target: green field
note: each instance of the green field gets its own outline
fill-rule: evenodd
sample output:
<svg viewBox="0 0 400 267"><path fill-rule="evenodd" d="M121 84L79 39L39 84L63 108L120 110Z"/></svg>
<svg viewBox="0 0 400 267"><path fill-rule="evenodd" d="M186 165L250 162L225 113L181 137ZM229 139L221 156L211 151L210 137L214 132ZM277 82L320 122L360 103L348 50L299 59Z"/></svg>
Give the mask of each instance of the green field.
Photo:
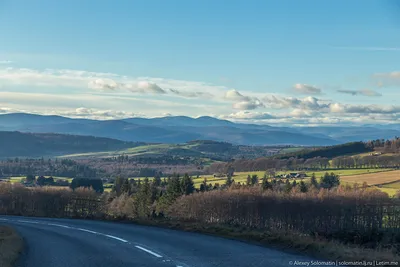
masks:
<svg viewBox="0 0 400 267"><path fill-rule="evenodd" d="M311 176L314 172L318 180L326 172L332 172L341 176L341 184L348 184L352 185L355 183L361 184L365 182L374 188L378 188L382 191L387 193L391 196L395 195L398 190L400 190L400 171L395 171L391 169L336 169L332 170L311 172L305 172L307 176L304 180L306 181L310 179ZM215 185L217 183L221 185L225 184L226 177L215 177L212 175L201 175L200 177L193 176L193 181L196 188L199 188L205 177L207 180L207 184ZM257 175L260 181L263 178L265 171L255 171L253 172L236 172L233 178L236 183L246 183L248 175ZM18 177L10 177L9 181L12 183L19 183L27 177L23 176L20 176ZM113 184L111 183L104 183L105 192L111 191ZM55 179L62 179L71 182L73 178L65 177L52 177ZM297 171L288 171L286 172L277 172L276 175L279 175ZM145 177L135 177L130 179L140 180L145 179ZM303 179L296 179L297 183ZM153 177L149 177L150 181L154 179Z"/></svg>
<svg viewBox="0 0 400 267"><path fill-rule="evenodd" d="M393 189L400 190L400 181L398 181L393 183L382 185L382 188L388 188Z"/></svg>
<svg viewBox="0 0 400 267"><path fill-rule="evenodd" d="M311 171L306 173L307 176L311 176L314 172L317 178L322 176L327 172L331 173L332 172L338 175L342 176L346 176L357 175L373 173L384 172L394 170L392 169L378 169L373 168L369 169L334 169L330 170L313 172Z"/></svg>
<svg viewBox="0 0 400 267"><path fill-rule="evenodd" d="M396 181L396 182L384 184L376 186L374 187L382 191L387 193L391 196L397 195L396 194L398 190L399 192L400 188L400 181Z"/></svg>
<svg viewBox="0 0 400 267"><path fill-rule="evenodd" d="M24 178L25 180L26 176L17 176L15 177L10 177L9 180L11 183L20 183ZM59 179L64 180L68 180L68 182L71 182L72 180L72 178L66 177L58 177L54 176L53 177L55 180ZM51 176L45 176L47 178Z"/></svg>
<svg viewBox="0 0 400 267"><path fill-rule="evenodd" d="M156 144L152 145L147 145L139 146L122 150L112 151L101 152L97 152L83 153L60 156L60 158L86 157L107 157L123 155L131 155L131 156L144 154L148 154L161 153L166 150L173 148L178 148L179 146L177 145L165 144Z"/></svg>
<svg viewBox="0 0 400 267"><path fill-rule="evenodd" d="M395 196L398 190L398 189L389 188L383 187L371 187L374 188L379 189L381 191L386 193L391 197Z"/></svg>
<svg viewBox="0 0 400 267"><path fill-rule="evenodd" d="M331 169L333 170L315 171L307 171L305 172L308 177L311 177L313 173L315 174L317 178L319 178L325 174L327 172L331 173L332 172L338 175L343 176L359 175L363 174L374 173L390 171L393 169ZM254 172L236 172L234 176L235 181L237 180L239 181L246 180L248 175L252 175L254 174L258 175L259 179L263 177L265 172L263 171L256 171ZM282 172L276 172L276 175L289 174L287 173L296 172L301 172L299 171L288 171L284 172L280 171Z"/></svg>
<svg viewBox="0 0 400 267"><path fill-rule="evenodd" d="M385 175L384 172L389 172L394 170L390 169L334 169L334 170L307 172L305 172L308 177L304 178L305 181L309 179L314 172L318 180L323 175L327 172L331 173L332 172L341 176L342 183L348 183L353 184L360 181L352 181L353 176L357 176L362 181L362 174L370 174L377 173L375 174L381 173L381 175ZM263 177L265 172L263 171L255 171L253 172L236 172L233 178L237 184L238 182L242 183L246 183L248 175L252 176L253 175L257 175L260 181ZM207 183L213 184L218 183L221 185L225 183L226 178L213 177L212 175L204 175L198 178L193 178L196 187L199 188L200 184L202 183L204 178L207 178ZM286 172L277 172L276 175L286 174L292 172L299 172L297 171L288 171ZM301 179L296 179L297 182L301 181ZM350 180L347 179L349 176ZM400 190L400 183L399 188Z"/></svg>

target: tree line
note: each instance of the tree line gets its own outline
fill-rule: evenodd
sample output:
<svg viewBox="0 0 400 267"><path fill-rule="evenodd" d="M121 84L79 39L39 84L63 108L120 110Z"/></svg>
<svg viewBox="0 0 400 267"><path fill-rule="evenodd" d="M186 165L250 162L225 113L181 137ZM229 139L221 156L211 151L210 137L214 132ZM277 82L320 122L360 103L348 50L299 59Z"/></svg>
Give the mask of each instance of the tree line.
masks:
<svg viewBox="0 0 400 267"><path fill-rule="evenodd" d="M289 153L284 154L275 156L275 158L280 159L301 158L307 160L307 159L320 157L324 158L328 158L330 159L334 157L351 154L362 153L373 151L373 147L369 146L363 142L353 142L337 145L326 147L306 148L297 152Z"/></svg>
<svg viewBox="0 0 400 267"><path fill-rule="evenodd" d="M297 171L304 170L324 170L348 168L400 168L400 155L381 155L377 156L373 155L359 156L344 156L336 157L331 160L327 158L319 157L305 159L292 157L288 159L266 158L260 158L252 160L248 159L236 160L232 162L221 162L212 164L207 171L210 173L214 173L226 174L231 173L230 169L239 172L263 171L270 170L282 171L291 170Z"/></svg>
<svg viewBox="0 0 400 267"><path fill-rule="evenodd" d="M375 242L374 244L397 237L392 233L399 234L400 224L400 207L398 199L389 198L386 193L369 188L365 185L360 186L340 185L340 177L332 173L327 173L319 178L312 176L310 183L272 179L265 176L260 179L257 175L251 175L245 184L236 183L231 177L226 179L224 185L209 187L206 180L204 190L196 190L192 178L186 174L182 176L176 174L168 178L140 179L116 179L112 192L100 194L87 188L87 184L81 184L73 190L56 190L49 188L36 188L30 189L14 184L0 183L0 213L13 215L60 217L89 218L128 220L154 220L163 219L183 221L193 221L205 224L215 224L245 227L251 229L267 229L271 231L294 231L308 235L317 235L352 242Z"/></svg>
<svg viewBox="0 0 400 267"><path fill-rule="evenodd" d="M0 177L15 176L20 176L30 174L37 176L53 176L66 177L89 178L100 178L103 173L101 169L96 169L84 164L79 163L73 160L67 159L46 159L42 158L36 159L15 158L1 161L0 162Z"/></svg>
<svg viewBox="0 0 400 267"><path fill-rule="evenodd" d="M373 140L366 142L367 147L369 147L375 149L379 149L385 152L395 153L399 153L400 151L400 137L396 137L393 139L387 139L389 140L381 139Z"/></svg>

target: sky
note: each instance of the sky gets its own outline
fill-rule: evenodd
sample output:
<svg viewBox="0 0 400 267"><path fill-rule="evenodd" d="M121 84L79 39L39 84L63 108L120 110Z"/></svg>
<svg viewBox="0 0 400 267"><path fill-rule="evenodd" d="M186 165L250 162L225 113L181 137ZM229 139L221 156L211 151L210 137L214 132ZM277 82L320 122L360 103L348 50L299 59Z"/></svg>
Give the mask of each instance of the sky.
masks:
<svg viewBox="0 0 400 267"><path fill-rule="evenodd" d="M234 121L275 125L343 125L400 123L400 0L338 0L332 1L310 0L137 0L76 0L62 1L40 0L0 0L0 113L22 112L99 119L117 119L131 117L192 116L210 116Z"/></svg>

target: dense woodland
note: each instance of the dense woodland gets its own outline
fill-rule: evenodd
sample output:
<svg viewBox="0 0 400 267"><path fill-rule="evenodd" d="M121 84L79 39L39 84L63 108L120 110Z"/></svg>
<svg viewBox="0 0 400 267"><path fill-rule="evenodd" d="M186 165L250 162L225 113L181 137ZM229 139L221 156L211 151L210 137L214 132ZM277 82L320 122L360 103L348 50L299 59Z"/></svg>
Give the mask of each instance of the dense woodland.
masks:
<svg viewBox="0 0 400 267"><path fill-rule="evenodd" d="M25 159L16 158L0 161L0 177L20 176L24 176L28 174L39 176L57 176L61 177L82 178L86 178L90 179L95 178L101 178L105 173L100 169L95 169L87 165L79 163L75 161L67 159L48 159L46 160L42 158L38 159Z"/></svg>
<svg viewBox="0 0 400 267"><path fill-rule="evenodd" d="M103 151L117 150L134 147L145 143L128 142L107 138L88 136L69 135L48 133L33 133L11 132L0 131L0 158L19 157L31 157L52 156L76 153Z"/></svg>
<svg viewBox="0 0 400 267"><path fill-rule="evenodd" d="M281 159L269 158L261 158L254 160L238 160L228 163L214 163L209 168L209 173L219 173L226 174L228 169L231 168L238 172L263 171L273 169L277 171L296 170L327 170L349 168L400 168L400 155L382 155L378 156L370 155L361 157L359 156L344 156L336 157L331 160L327 158L318 157L306 159L298 158Z"/></svg>
<svg viewBox="0 0 400 267"><path fill-rule="evenodd" d="M310 149L305 149L301 151L297 152L280 155L276 156L276 158L281 159L298 158L307 159L319 157L329 158L329 159L334 157L352 154L364 153L366 152L373 151L374 146L369 146L363 142L354 142L338 145L327 147L321 147Z"/></svg>
<svg viewBox="0 0 400 267"><path fill-rule="evenodd" d="M394 137L396 138L390 140L380 139L370 141L366 142L367 147L372 148L376 150L381 151L388 153L400 153L400 137Z"/></svg>

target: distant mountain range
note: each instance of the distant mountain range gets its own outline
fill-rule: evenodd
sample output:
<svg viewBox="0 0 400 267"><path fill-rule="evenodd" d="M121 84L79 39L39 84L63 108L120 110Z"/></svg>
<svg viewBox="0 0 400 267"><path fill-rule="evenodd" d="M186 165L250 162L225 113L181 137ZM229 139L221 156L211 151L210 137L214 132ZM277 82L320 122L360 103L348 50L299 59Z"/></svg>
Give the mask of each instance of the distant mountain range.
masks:
<svg viewBox="0 0 400 267"><path fill-rule="evenodd" d="M400 136L400 125L384 126L376 125L337 127L322 126L318 127L274 127L267 125L245 124L222 120L211 117L192 118L184 116L171 116L159 118L134 118L118 120L102 120L75 119L58 116L47 116L22 113L0 114L0 131L15 131L37 133L52 133L82 135L112 138L124 141L154 143L184 143L194 140L210 140L228 142L233 144L250 145L303 145L308 146L331 145L353 141L362 141Z"/></svg>

